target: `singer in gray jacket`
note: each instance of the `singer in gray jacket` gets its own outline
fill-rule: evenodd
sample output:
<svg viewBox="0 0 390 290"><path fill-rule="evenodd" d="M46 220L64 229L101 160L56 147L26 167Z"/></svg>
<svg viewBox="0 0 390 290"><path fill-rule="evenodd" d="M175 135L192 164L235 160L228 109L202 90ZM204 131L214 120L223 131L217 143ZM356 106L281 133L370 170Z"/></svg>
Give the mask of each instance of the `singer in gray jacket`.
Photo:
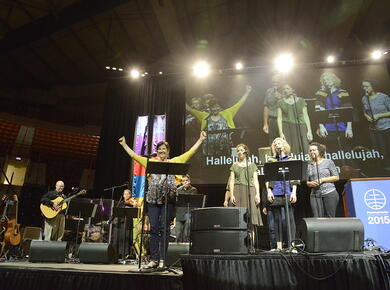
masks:
<svg viewBox="0 0 390 290"><path fill-rule="evenodd" d="M326 149L325 145L313 141L309 146L309 152L311 161L308 165L308 178L307 185L311 188L310 201L311 206L314 217L335 217L337 207L339 200L339 195L333 182L339 181L339 174L333 161L329 159L325 159L324 157Z"/></svg>

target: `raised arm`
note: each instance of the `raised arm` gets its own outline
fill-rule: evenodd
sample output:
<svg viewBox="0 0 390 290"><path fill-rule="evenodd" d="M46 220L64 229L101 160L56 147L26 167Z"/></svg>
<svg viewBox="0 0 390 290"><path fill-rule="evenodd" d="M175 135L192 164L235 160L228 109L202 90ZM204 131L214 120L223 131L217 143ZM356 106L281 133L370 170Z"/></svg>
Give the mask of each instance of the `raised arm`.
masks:
<svg viewBox="0 0 390 290"><path fill-rule="evenodd" d="M203 142L207 137L207 136L206 132L202 131L201 131L199 139L196 142L188 151L181 155L173 158L172 157L171 162L186 162L195 154L197 150Z"/></svg>
<svg viewBox="0 0 390 290"><path fill-rule="evenodd" d="M123 136L117 140L119 143L130 157L139 163L144 167L146 167L147 163L147 158L138 155L127 145L126 140L124 136Z"/></svg>

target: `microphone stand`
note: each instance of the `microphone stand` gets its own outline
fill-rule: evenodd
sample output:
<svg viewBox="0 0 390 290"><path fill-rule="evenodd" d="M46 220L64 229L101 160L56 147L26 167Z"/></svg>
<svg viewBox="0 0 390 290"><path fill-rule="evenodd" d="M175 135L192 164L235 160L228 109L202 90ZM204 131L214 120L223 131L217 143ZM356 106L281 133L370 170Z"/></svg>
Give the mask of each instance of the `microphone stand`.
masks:
<svg viewBox="0 0 390 290"><path fill-rule="evenodd" d="M317 177L318 186L318 190L320 190L320 189L321 184L320 183L320 176L319 171L318 158L316 154L315 157L315 161ZM321 196L319 196L321 200L321 202L320 203L316 197L317 208L319 209L321 208L321 214L323 215L322 209L326 209L322 207L321 207L321 203L323 205L322 199L322 195L321 190L320 193L319 191L320 195Z"/></svg>
<svg viewBox="0 0 390 290"><path fill-rule="evenodd" d="M287 233L288 247L290 250L292 240L291 233L290 214L289 208L287 191L286 186L286 172L287 174L289 173L289 169L287 168L279 168L279 174L281 174L283 178L283 192L285 200L285 213L287 224ZM282 153L280 149L278 149L278 154L280 157L281 159L282 155L281 153Z"/></svg>
<svg viewBox="0 0 390 290"><path fill-rule="evenodd" d="M247 195L248 199L247 203L248 209L247 224L248 228L249 240L249 252L253 254L254 252L254 243L253 238L254 240L254 234L252 222L251 218L252 216L251 202L250 183L249 169L248 158L248 154L249 153L245 152L246 173L247 185Z"/></svg>

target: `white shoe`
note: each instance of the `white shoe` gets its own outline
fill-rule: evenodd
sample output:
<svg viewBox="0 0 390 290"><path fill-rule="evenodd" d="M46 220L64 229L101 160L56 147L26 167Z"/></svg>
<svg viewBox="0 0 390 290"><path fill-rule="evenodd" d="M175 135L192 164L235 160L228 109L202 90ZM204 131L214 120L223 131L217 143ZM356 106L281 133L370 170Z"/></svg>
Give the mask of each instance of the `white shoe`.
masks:
<svg viewBox="0 0 390 290"><path fill-rule="evenodd" d="M148 264L143 266L142 269L153 269L158 267L159 265L160 264L156 261L151 260Z"/></svg>

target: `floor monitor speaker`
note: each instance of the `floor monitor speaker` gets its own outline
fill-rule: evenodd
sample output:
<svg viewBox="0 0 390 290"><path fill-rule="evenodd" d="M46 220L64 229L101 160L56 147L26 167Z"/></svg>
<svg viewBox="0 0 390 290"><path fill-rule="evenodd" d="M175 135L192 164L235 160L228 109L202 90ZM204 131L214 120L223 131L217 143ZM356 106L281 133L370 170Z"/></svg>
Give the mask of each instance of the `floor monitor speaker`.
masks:
<svg viewBox="0 0 390 290"><path fill-rule="evenodd" d="M305 250L308 252L341 252L362 251L364 239L364 228L360 219L356 218L304 218L300 228L298 231L298 236L305 242Z"/></svg>
<svg viewBox="0 0 390 290"><path fill-rule="evenodd" d="M62 263L65 261L66 247L67 242L54 241L50 241L32 240L30 248L29 259L30 262L43 262Z"/></svg>
<svg viewBox="0 0 390 290"><path fill-rule="evenodd" d="M117 263L118 260L116 252L111 244L103 243L81 243L79 250L79 258L81 263L106 264L110 264Z"/></svg>

